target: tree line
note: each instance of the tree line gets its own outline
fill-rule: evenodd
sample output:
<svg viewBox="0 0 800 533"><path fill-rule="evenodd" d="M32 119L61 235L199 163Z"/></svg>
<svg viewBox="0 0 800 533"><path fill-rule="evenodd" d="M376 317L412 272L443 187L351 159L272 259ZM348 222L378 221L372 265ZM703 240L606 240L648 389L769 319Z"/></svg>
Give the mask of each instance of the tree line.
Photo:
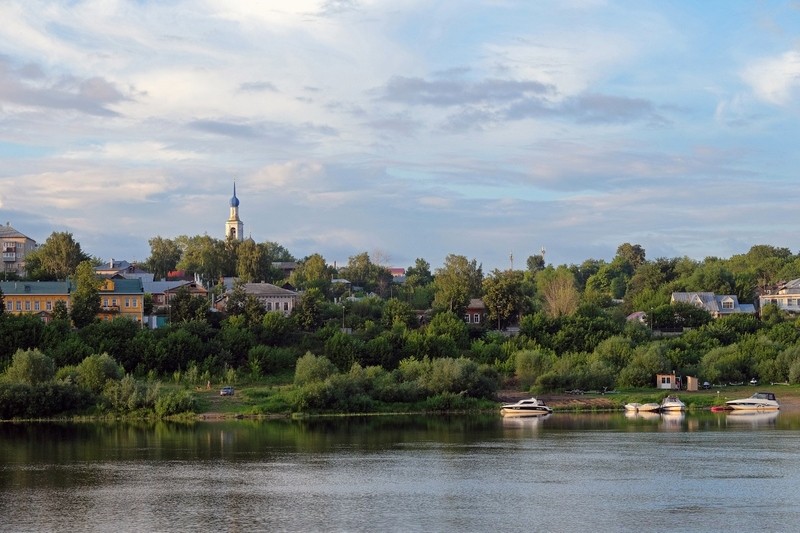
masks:
<svg viewBox="0 0 800 533"><path fill-rule="evenodd" d="M529 256L525 270L494 270L485 276L477 260L452 254L435 270L422 258L406 269L405 284L394 284L388 269L363 253L351 257L346 265L334 270L318 253L296 261L298 267L286 280L267 268L274 258L295 259L283 248L279 255L258 255L262 268L250 281L290 282L302 292L292 316L266 312L238 286L232 293L227 313L212 312L207 304L183 291L173 303L172 324L156 331L144 330L123 320L79 325L60 319L45 325L33 317L1 315L0 364L6 386L16 379L8 373L19 351L36 350L53 361L55 382L82 383L73 369L88 357L109 357L121 370L108 378L112 387L126 377L141 385L160 379L195 386L211 381L282 379L295 385L281 403L286 409L370 409L397 398L451 405L466 397L491 398L501 386L541 390L653 387L655 373L674 372L714 383L743 382L753 377L770 382L800 382L800 339L796 318L768 305L759 316L737 315L714 320L703 310L687 305L669 305L674 291L702 291L737 295L741 302L755 302L759 290L800 276L800 258L786 249L758 244L744 254L725 259L709 257L701 261L685 258L647 260L643 247L624 243L610 262L590 259L578 265L546 265L542 256ZM228 242L197 238L214 246L195 249L189 254L195 262L208 260L198 249L239 251L245 246L279 251L278 245ZM462 317L470 298L483 298L488 320L467 325ZM193 239L174 239L181 243L171 262L161 264L162 272L192 264L184 255ZM314 379L296 377L308 360L325 371L310 372ZM682 335L668 338L657 336L659 327L686 328ZM333 279L346 277L359 290L357 299ZM625 320L629 312L646 310L648 323ZM230 270L243 261L235 253L225 263ZM505 328L518 325L518 333L511 336ZM155 247L147 265L155 264ZM165 238L150 239L161 247ZM232 271L216 270L214 276Z"/></svg>

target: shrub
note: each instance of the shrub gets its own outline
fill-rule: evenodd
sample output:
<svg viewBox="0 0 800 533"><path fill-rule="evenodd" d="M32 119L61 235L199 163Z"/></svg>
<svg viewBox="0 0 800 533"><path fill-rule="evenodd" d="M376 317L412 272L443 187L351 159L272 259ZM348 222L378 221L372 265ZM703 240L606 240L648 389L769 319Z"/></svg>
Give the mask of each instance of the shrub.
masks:
<svg viewBox="0 0 800 533"><path fill-rule="evenodd" d="M182 413L193 412L196 408L196 401L192 393L187 390L175 390L167 393L159 397L155 403L155 408L156 414L160 417L164 417Z"/></svg>
<svg viewBox="0 0 800 533"><path fill-rule="evenodd" d="M294 381L295 385L301 386L318 381L323 381L330 376L337 372L335 365L323 355L318 357L308 352L298 360L296 364Z"/></svg>
<svg viewBox="0 0 800 533"><path fill-rule="evenodd" d="M0 384L0 419L24 418L47 417L69 412L76 412L91 406L94 401L94 396L87 391L71 384L57 383L50 382L33 385L19 383L15 384Z"/></svg>
<svg viewBox="0 0 800 533"><path fill-rule="evenodd" d="M84 359L77 367L78 375L78 383L82 386L96 393L100 393L103 389L108 379L120 379L123 374L123 369L116 361L107 354L104 353L100 355L94 354Z"/></svg>
<svg viewBox="0 0 800 533"><path fill-rule="evenodd" d="M48 381L52 379L55 373L54 361L49 357L45 355L37 349L31 349L25 350L19 349L13 356L11 364L4 373L4 377L7 382L34 385Z"/></svg>

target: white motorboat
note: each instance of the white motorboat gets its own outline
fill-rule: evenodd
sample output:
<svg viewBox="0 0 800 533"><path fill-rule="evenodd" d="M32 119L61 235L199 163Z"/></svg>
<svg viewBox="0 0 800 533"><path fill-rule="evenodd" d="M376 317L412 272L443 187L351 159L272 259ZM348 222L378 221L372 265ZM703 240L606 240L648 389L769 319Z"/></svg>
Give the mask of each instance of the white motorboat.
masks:
<svg viewBox="0 0 800 533"><path fill-rule="evenodd" d="M777 410L781 407L774 394L770 392L757 392L748 398L732 400L726 402L726 406L735 410L758 410L762 411Z"/></svg>
<svg viewBox="0 0 800 533"><path fill-rule="evenodd" d="M686 407L684 403L675 395L670 395L662 400L660 407L661 411L665 412L684 411Z"/></svg>
<svg viewBox="0 0 800 533"><path fill-rule="evenodd" d="M544 401L534 398L530 398L528 399L524 399L512 404L506 404L501 407L501 414L504 416L540 416L552 413L552 408L546 405Z"/></svg>
<svg viewBox="0 0 800 533"><path fill-rule="evenodd" d="M657 403L641 403L633 402L624 405L625 411L640 412L655 412L660 410L661 406Z"/></svg>

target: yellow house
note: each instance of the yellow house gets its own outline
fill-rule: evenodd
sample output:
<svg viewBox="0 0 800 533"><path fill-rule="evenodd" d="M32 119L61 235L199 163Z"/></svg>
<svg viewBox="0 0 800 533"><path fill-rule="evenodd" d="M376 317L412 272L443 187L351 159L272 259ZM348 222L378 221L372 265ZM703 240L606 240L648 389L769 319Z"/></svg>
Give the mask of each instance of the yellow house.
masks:
<svg viewBox="0 0 800 533"><path fill-rule="evenodd" d="M39 315L46 322L50 321L56 302L61 301L69 307L71 287L70 282L58 281L14 281L10 282L0 282L0 289L3 293L5 313L17 314L30 313Z"/></svg>
<svg viewBox="0 0 800 533"><path fill-rule="evenodd" d="M143 320L144 300L144 292L141 278L133 279L104 279L99 291L101 308L98 318L102 320L112 320L118 317L125 317L133 320L141 324Z"/></svg>
<svg viewBox="0 0 800 533"><path fill-rule="evenodd" d="M3 293L5 312L15 314L29 313L39 315L45 323L50 321L56 302L62 301L71 309L71 297L75 286L69 281L17 281L15 282L0 282L0 289ZM144 295L142 281L138 279L104 279L99 292L100 305L99 320L111 320L117 317L126 317L141 324L143 320L144 302Z"/></svg>

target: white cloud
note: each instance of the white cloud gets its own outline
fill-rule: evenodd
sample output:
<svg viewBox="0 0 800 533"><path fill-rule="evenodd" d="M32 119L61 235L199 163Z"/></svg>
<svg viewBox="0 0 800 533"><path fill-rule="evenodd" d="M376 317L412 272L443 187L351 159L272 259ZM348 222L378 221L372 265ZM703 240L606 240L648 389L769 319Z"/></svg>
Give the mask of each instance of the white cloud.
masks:
<svg viewBox="0 0 800 533"><path fill-rule="evenodd" d="M757 97L767 102L777 105L786 105L794 99L800 86L800 50L790 50L778 56L766 57L754 62L745 68L741 75L743 79L751 88Z"/></svg>

